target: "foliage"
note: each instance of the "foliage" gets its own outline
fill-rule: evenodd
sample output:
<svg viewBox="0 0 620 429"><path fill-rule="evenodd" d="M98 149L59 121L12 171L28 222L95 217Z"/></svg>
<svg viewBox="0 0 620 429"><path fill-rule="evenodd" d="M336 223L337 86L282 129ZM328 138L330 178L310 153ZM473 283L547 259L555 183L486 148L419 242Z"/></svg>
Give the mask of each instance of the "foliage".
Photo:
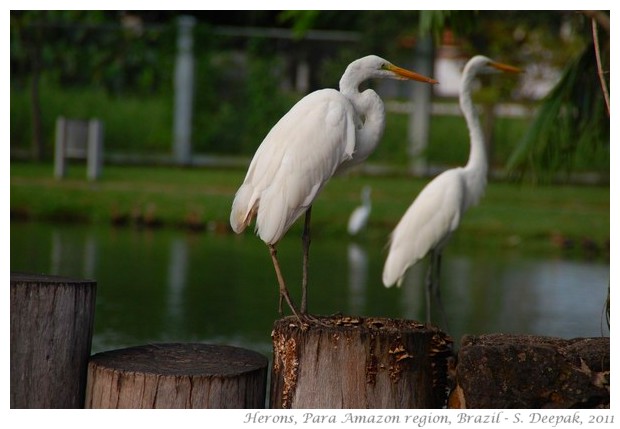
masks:
<svg viewBox="0 0 620 429"><path fill-rule="evenodd" d="M460 11L438 10L424 10L420 11L419 26L419 32L420 36L431 33L436 43L440 43L443 32L446 28L449 28L459 35L467 35L472 33L476 25L479 11Z"/></svg>
<svg viewBox="0 0 620 429"><path fill-rule="evenodd" d="M61 116L84 119L99 118L104 122L104 143L106 151L126 153L161 153L169 150L172 137L172 104L169 97L155 96L133 96L115 97L102 89L90 88L59 88L44 78L41 83L42 130L46 154L53 154L56 117ZM20 152L26 149L28 143L32 137L32 128L29 115L30 101L28 94L17 86L11 88L10 111L10 123L11 127L10 140L11 151Z"/></svg>
<svg viewBox="0 0 620 429"><path fill-rule="evenodd" d="M593 44L590 44L576 60L566 68L562 78L545 99L536 117L525 136L509 161L509 166L522 172L526 167L530 167L543 177L550 172L561 170L569 172L575 169L578 161L595 157L599 154L608 155L610 138L610 119L607 113L597 74L597 69Z"/></svg>
<svg viewBox="0 0 620 429"><path fill-rule="evenodd" d="M249 154L253 153L271 127L293 104L295 97L281 91L278 85L284 72L284 67L279 58L271 52L269 44L254 40L244 51L242 56L237 50L226 50L217 45L208 47L203 44L197 63L194 126L194 148L196 152L219 154Z"/></svg>
<svg viewBox="0 0 620 429"><path fill-rule="evenodd" d="M445 29L451 29L464 56L484 53L501 61L528 67L528 76L542 73L546 66L561 67L580 53L589 37L582 14L566 11L372 11L196 11L195 44L196 86L192 137L195 153L250 155L274 123L303 94L293 93L295 67L299 60L311 63L310 90L320 87L336 87L345 65L362 53L377 53L405 66L410 63L417 38L431 32L437 42ZM172 122L172 79L176 50L176 16L181 12L165 11L116 12L112 11L11 11L11 148L24 147L38 133L43 136L47 157L51 156L55 117L59 115L96 116L106 120L106 148L168 152ZM605 159L607 131L597 129L602 122L590 122L599 112L593 98L589 98L593 111L581 113L573 131L556 133L556 137L574 139L554 146L552 142L543 150L540 141L557 141L548 135L520 147L520 155L535 147L543 153L533 152L528 157L540 163L515 155L519 168L551 168L560 165L552 159L551 152L577 149L575 156L554 158L571 160L576 169L599 164ZM239 26L279 26L293 29L299 38L293 40L221 36L212 30L221 24ZM398 141L405 137L396 119L396 130L387 129L384 143L373 157L376 161L404 162ZM330 43L307 40L302 36L310 29L334 29L359 32L359 42ZM513 96L514 79L502 79L485 86L476 96L487 104ZM586 142L598 137L602 139L588 155ZM446 128L436 127L434 140L443 140ZM584 87L588 92L597 90L594 80ZM586 131L590 137L572 138L580 131ZM496 160L505 160L504 148L492 148L502 153ZM41 115L35 115L37 103L41 108ZM429 155L436 151L433 143L429 149Z"/></svg>
<svg viewBox="0 0 620 429"><path fill-rule="evenodd" d="M170 28L164 27L143 26L138 20L132 27L121 15L98 11L11 11L11 74L13 82L27 83L34 62L39 62L47 77L61 86L71 88L90 86L100 87L112 94L151 94L162 89L162 83L170 78L171 62L162 59L174 50L174 44L164 42L171 39L166 33Z"/></svg>
<svg viewBox="0 0 620 429"><path fill-rule="evenodd" d="M296 101L296 94L266 96L260 85L268 85L269 78L259 73L271 59L261 59L259 64L247 66L248 72L255 70L256 76L250 89L247 79L231 80L223 69L239 68L230 56L217 55L209 60L203 58L196 68L202 71L197 83L193 139L195 152L201 154L237 154L251 157L271 125ZM93 117L101 118L105 124L105 148L109 152L138 154L143 153L164 154L169 152L172 132L172 104L167 96L114 97L101 90L59 89L44 81L41 88L41 99L44 116L43 126L47 152L52 154L55 122L57 114L86 119ZM429 162L439 165L462 165L468 157L468 134L463 117L434 115L431 120L431 141L426 151ZM403 168L408 164L406 146L402 142L407 133L408 115L388 112L386 129L381 143L371 158L371 162ZM12 152L23 150L31 137L28 116L29 103L27 95L22 91L12 89L10 122L11 126L10 144ZM526 131L527 119L511 118L498 118L495 123L494 132L496 140L494 164L505 166L510 150L518 144L518 138ZM252 90L268 108L259 110L260 105L252 103Z"/></svg>
<svg viewBox="0 0 620 429"><path fill-rule="evenodd" d="M290 10L286 11L282 11L279 15L278 20L283 23L292 22L293 28L292 26L293 31L298 39L303 37L304 34L315 26L317 18L321 12L314 10Z"/></svg>
<svg viewBox="0 0 620 429"><path fill-rule="evenodd" d="M527 132L510 157L510 167L521 175L529 172L539 178L554 178L558 172L569 172L579 169L596 168L605 173L609 157L609 121L598 81L594 51L590 39L588 20L582 14L570 11L535 13L528 11L505 11L481 12L474 15L455 15L450 11L423 11L421 15L421 29L427 28L435 34L448 27L460 28L465 50L474 53L481 52L505 62L527 65L525 69L530 77L544 74L551 67L564 69L560 80L543 101ZM609 39L608 34L603 47L604 71L609 69ZM496 91L503 92L509 89L507 80L493 86Z"/></svg>

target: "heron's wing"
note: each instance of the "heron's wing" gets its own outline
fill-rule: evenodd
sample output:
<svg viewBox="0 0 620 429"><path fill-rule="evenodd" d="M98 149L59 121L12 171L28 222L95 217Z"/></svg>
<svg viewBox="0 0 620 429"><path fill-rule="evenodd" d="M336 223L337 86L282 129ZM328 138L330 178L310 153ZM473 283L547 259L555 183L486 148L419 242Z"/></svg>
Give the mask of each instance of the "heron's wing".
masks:
<svg viewBox="0 0 620 429"><path fill-rule="evenodd" d="M464 186L461 167L444 172L438 176L423 189L405 213L392 233L390 239L390 246L383 273L383 281L386 286L390 286L401 280L407 269L425 256L431 249L443 246L451 234L458 226L463 210Z"/></svg>
<svg viewBox="0 0 620 429"><path fill-rule="evenodd" d="M275 243L281 238L291 225L309 206L340 163L351 158L355 145L354 110L349 101L338 91L328 89L317 91L303 98L272 128L257 151L250 165L244 183L237 193L231 214L231 223L240 221L249 223L253 211L257 210L257 233L267 243Z"/></svg>

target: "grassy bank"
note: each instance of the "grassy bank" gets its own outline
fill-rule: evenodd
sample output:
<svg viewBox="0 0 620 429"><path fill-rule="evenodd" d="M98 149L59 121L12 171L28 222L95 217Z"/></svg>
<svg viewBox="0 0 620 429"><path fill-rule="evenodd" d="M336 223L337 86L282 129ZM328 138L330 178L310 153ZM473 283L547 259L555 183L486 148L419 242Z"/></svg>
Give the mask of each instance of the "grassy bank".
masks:
<svg viewBox="0 0 620 429"><path fill-rule="evenodd" d="M188 228L208 232L229 232L228 219L232 198L245 173L241 170L157 168L105 166L103 179L95 183L86 182L84 166L71 166L69 177L61 181L52 178L52 165L12 163L11 171L10 207L12 220L97 223L124 226ZM609 187L549 186L535 186L504 183L490 183L482 203L467 213L453 241L469 247L481 245L511 246L529 251L567 251L578 254L594 250L597 254L608 255L610 222ZM313 208L313 236L345 237L348 215L359 203L359 192L365 184L372 187L373 210L365 239L383 242L408 206L428 180L405 177L370 177L353 175L333 179L326 187ZM290 233L297 234L302 230L299 221Z"/></svg>

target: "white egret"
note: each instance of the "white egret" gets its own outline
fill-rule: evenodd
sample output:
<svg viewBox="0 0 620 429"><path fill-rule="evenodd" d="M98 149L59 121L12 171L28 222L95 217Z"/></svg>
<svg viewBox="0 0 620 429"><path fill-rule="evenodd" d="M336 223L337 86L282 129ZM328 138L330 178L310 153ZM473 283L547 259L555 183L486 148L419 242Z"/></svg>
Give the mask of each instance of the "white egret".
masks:
<svg viewBox="0 0 620 429"><path fill-rule="evenodd" d="M398 67L377 56L371 55L352 62L345 71L340 81L340 91L333 89L322 89L309 94L292 107L273 127L258 148L250 164L244 181L236 193L232 206L230 221L233 230L240 234L256 216L256 230L259 237L268 245L279 284L280 304L284 298L294 314L300 319L307 311L307 269L311 205L325 184L334 173L361 162L375 149L383 133L385 122L384 106L378 94L370 89L360 92L359 87L363 81L373 78L410 79L430 83L438 83L432 79ZM276 254L276 245L296 220L306 212L303 240L303 251L302 299L300 313L291 300L279 266Z"/></svg>
<svg viewBox="0 0 620 429"><path fill-rule="evenodd" d="M361 196L362 205L356 207L349 218L347 229L350 235L357 235L366 225L372 209L371 200L371 189L368 185L362 189Z"/></svg>
<svg viewBox="0 0 620 429"><path fill-rule="evenodd" d="M447 170L439 175L424 187L405 213L390 236L389 251L383 270L383 283L388 288L396 283L399 287L407 270L430 252L430 263L427 276L426 313L427 323L430 323L430 294L434 293L442 310L439 295L439 277L442 250L448 241L452 232L457 228L464 213L469 207L478 203L484 192L486 185L488 167L483 132L471 98L472 84L477 74L495 69L507 72L521 72L517 68L496 62L484 56L475 56L466 63L462 76L459 97L460 106L469 130L470 140L470 155L466 166Z"/></svg>

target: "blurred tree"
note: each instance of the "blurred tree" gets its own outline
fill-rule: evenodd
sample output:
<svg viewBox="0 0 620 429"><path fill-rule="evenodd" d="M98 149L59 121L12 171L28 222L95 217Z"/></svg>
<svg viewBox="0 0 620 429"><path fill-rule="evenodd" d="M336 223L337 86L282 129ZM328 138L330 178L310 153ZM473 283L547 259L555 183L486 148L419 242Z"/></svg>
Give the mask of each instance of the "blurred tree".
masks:
<svg viewBox="0 0 620 429"><path fill-rule="evenodd" d="M603 14L603 30L599 30L599 26L594 25L593 30L597 40L603 40L597 47L594 40L586 46L565 69L561 79L544 100L535 119L521 143L509 161L509 167L523 173L528 167L539 176L545 178L551 173L559 171L569 172L574 168L578 153L583 157L596 156L596 152L609 151L610 133L610 120L605 88L609 87L609 67L610 53L608 15ZM583 18L586 22L592 19L596 24L596 17L590 18L584 14ZM602 72L603 84L603 89L598 74Z"/></svg>
<svg viewBox="0 0 620 429"><path fill-rule="evenodd" d="M60 87L75 87L98 86L104 88L109 94L116 95L121 93L144 94L159 90L161 79L169 79L170 68L163 67L162 60L168 47L160 42L161 29L146 26L139 16L116 12L88 11L11 11L11 61L11 84L29 86L31 95L32 153L34 159L41 160L44 156L44 144L41 129L41 105L39 97L39 88L42 77ZM167 52L172 52L173 46L172 42Z"/></svg>
<svg viewBox="0 0 620 429"><path fill-rule="evenodd" d="M405 66L411 61L413 47L419 37L432 34L438 44L448 28L457 36L464 56L483 53L501 61L526 66L528 76L573 63L578 74L565 73L564 84L585 85L576 75L595 72L596 59L592 54L589 14L566 11L194 11L200 25L196 26L197 92L195 125L202 127L195 134L209 152L215 146L219 152L244 153L251 144L247 139L278 118L284 105L289 105L299 94L283 91L282 76L294 74L294 62L283 63L275 53L285 51L297 61L311 63L310 89L336 86L344 68L353 59L367 52L381 55ZM97 86L112 95L169 95L175 48L175 17L183 11L11 11L11 88L27 88L30 94L33 156L39 159L44 155L41 129L40 82L66 87ZM556 116L548 113L546 121L535 121L528 137L512 158L515 169L535 168L553 170L574 161L563 152L578 148L582 151L608 148L609 122L595 97L601 96L601 89L595 85L597 74L579 91L561 91L550 93L549 98L564 96L563 102L556 105ZM298 40L265 39L254 47L239 39L215 37L209 30L219 25L293 28ZM360 39L353 43L313 43L302 38L309 29L338 29L358 32ZM476 94L478 99L490 104L499 98L505 99L513 94L515 84L506 78ZM606 71L609 66L609 30L600 24L601 63ZM245 51L248 63L227 64L240 51ZM563 129L561 135L542 134L543 122L550 128ZM235 73L251 77L250 82L231 78ZM247 113L242 123L237 120L242 109ZM575 60L581 56L592 63L588 65ZM267 90L279 93L266 99ZM226 133L229 128L235 129L236 134ZM577 116L568 113L580 109ZM573 127L564 132L564 125Z"/></svg>
<svg viewBox="0 0 620 429"><path fill-rule="evenodd" d="M492 57L515 64L529 65L537 65L531 68L533 73L545 71L543 65L564 68L563 73L557 84L544 99L526 134L510 158L509 168L521 175L528 171L538 178L548 178L561 171L570 172L576 163L609 151L609 117L606 107L604 93L601 89L596 53L589 24L591 19L601 23L602 30L596 30L600 40L600 61L608 89L609 69L609 12L595 12L547 11L543 12L521 11L504 11L482 12L464 15L450 11L422 11L420 31L430 31L437 36L445 27L458 30L466 44L465 49L474 52L483 52Z"/></svg>
<svg viewBox="0 0 620 429"><path fill-rule="evenodd" d="M598 79L598 72L593 44L589 44L584 50L565 70L559 82L545 98L535 118L517 149L510 158L508 167L522 173L528 168L541 178L548 178L550 174L560 171L570 172L574 168L577 155L583 160L597 151L608 151L610 138L610 119ZM606 63L608 68L609 46L607 42Z"/></svg>

